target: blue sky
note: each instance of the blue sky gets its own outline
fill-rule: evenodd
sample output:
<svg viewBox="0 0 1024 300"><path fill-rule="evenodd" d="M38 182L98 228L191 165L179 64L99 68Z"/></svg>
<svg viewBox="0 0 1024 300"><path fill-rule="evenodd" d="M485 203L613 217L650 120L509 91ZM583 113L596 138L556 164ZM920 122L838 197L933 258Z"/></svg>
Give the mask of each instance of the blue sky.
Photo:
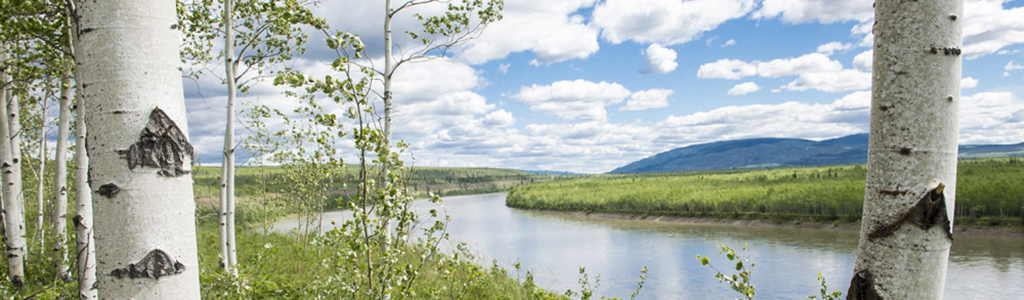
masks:
<svg viewBox="0 0 1024 300"><path fill-rule="evenodd" d="M789 137L819 140L868 131L872 0L564 0L506 0L505 19L489 27L480 37L445 58L401 66L396 75L396 137L410 143L416 166L490 167L601 173L663 151L694 144L739 138ZM1024 1L967 0L963 18L965 27L960 140L961 144L1024 143ZM225 99L217 80L207 79L185 83L192 139L204 163L219 164ZM381 59L383 1L325 1L317 10L334 28L359 33L375 60ZM312 74L328 74L323 62L333 60L321 44L323 36L311 34L313 42L306 56L293 65ZM261 82L247 97L285 110L295 102L280 95L283 89ZM410 12L397 18L395 32L417 29ZM437 12L444 7L425 7L420 13ZM408 39L399 39L398 46L413 47Z"/></svg>

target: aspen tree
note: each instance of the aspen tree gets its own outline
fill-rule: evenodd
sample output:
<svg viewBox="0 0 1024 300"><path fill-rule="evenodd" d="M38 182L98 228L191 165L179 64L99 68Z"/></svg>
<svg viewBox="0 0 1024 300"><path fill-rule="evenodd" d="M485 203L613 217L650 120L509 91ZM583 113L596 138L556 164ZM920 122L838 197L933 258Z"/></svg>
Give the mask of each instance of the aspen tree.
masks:
<svg viewBox="0 0 1024 300"><path fill-rule="evenodd" d="M875 2L874 52L869 153L863 217L854 275L848 294L848 299L941 299L952 238L952 222L955 202L959 103L960 95L963 0L912 1L880 0Z"/></svg>
<svg viewBox="0 0 1024 300"><path fill-rule="evenodd" d="M4 241L6 245L8 279L16 286L22 285L25 279L24 268L24 257L26 253L25 226L23 203L20 198L21 193L20 188L15 190L14 167L15 167L8 121L7 102L14 99L9 99L8 87L9 77L4 70L8 65L9 54L6 41L0 41L0 82L0 132L0 171L2 179L2 191L4 231Z"/></svg>
<svg viewBox="0 0 1024 300"><path fill-rule="evenodd" d="M89 159L88 175L92 191L98 291L100 299L200 299L191 168L194 151L188 139L178 48L181 39L174 1L131 1L127 0L75 1L77 14L76 62L78 71L79 95L88 132L85 145Z"/></svg>

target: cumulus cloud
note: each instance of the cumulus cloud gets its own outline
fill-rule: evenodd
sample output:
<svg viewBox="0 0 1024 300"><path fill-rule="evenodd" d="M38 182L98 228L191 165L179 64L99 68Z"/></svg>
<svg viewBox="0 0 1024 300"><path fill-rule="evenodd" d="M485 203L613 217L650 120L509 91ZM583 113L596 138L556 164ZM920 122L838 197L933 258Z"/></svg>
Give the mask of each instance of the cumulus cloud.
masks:
<svg viewBox="0 0 1024 300"><path fill-rule="evenodd" d="M667 45L681 44L697 38L701 33L715 29L719 25L729 20L745 16L757 6L754 0L697 0L687 1L665 0L608 0L597 5L593 12L592 23L602 29L602 37L611 43L616 44L629 40L639 43L661 43Z"/></svg>
<svg viewBox="0 0 1024 300"><path fill-rule="evenodd" d="M501 63L500 65L499 63L498 71L502 73L503 74L507 74L508 70L511 65L510 63Z"/></svg>
<svg viewBox="0 0 1024 300"><path fill-rule="evenodd" d="M702 65L698 71L697 78L708 79L714 78L721 79L740 79L744 77L756 75L767 78L774 78L794 76L799 78L780 88L797 91L813 89L829 92L838 92L860 90L869 88L871 81L870 73L856 70L843 69L842 64L821 53L812 53L794 58L777 59L766 62L746 62L738 60L724 59ZM742 88L737 86L730 90L730 95L739 94L744 91L749 92L750 84Z"/></svg>
<svg viewBox="0 0 1024 300"><path fill-rule="evenodd" d="M1004 47L1015 44L1024 43L1024 21L1024 7L1019 7L1008 9L1003 8L1005 0L967 0L964 7L963 54L966 59L973 59L985 55L995 53Z"/></svg>
<svg viewBox="0 0 1024 300"><path fill-rule="evenodd" d="M825 0L764 0L760 9L750 15L754 18L768 19L780 16L783 21L792 24L818 22L825 24L847 21L864 21L874 17L873 0L845 0L841 1Z"/></svg>
<svg viewBox="0 0 1024 300"><path fill-rule="evenodd" d="M656 43L649 46L645 52L645 63L646 69L640 72L643 74L664 74L675 70L678 65L675 60L677 56L677 52Z"/></svg>
<svg viewBox="0 0 1024 300"><path fill-rule="evenodd" d="M515 124L516 120L512 114L502 109L490 113L483 117L481 121L483 125L498 127L507 127L511 126Z"/></svg>
<svg viewBox="0 0 1024 300"><path fill-rule="evenodd" d="M1019 99L1009 92L985 92L963 97L962 101L960 119L960 144L1000 144L1019 143L1024 141L1024 102Z"/></svg>
<svg viewBox="0 0 1024 300"><path fill-rule="evenodd" d="M842 71L829 72L807 73L802 74L795 80L781 87L788 90L803 91L814 89L827 92L836 92L860 90L871 88L871 73L854 70L840 70Z"/></svg>
<svg viewBox="0 0 1024 300"><path fill-rule="evenodd" d="M727 92L728 95L743 95L760 90L760 86L753 82L747 82L736 85Z"/></svg>
<svg viewBox="0 0 1024 300"><path fill-rule="evenodd" d="M962 78L961 83L961 89L970 89L976 87L978 84L978 80L971 77L965 77L967 78Z"/></svg>
<svg viewBox="0 0 1024 300"><path fill-rule="evenodd" d="M1004 70L1009 71L1015 70L1019 70L1024 69L1024 66L1016 64L1015 65L1013 61L1009 61L1004 67Z"/></svg>
<svg viewBox="0 0 1024 300"><path fill-rule="evenodd" d="M558 81L548 85L539 86L535 84L530 87L522 87L519 92L510 96L526 105L530 106L531 111L538 111L570 121L603 121L607 119L606 111L604 107L613 104L619 103L632 94L629 90L617 83L608 83L603 81L599 83L579 79L572 81Z"/></svg>
<svg viewBox="0 0 1024 300"><path fill-rule="evenodd" d="M863 71L871 71L873 67L873 50L867 50L855 56L853 60L853 65L855 69Z"/></svg>
<svg viewBox="0 0 1024 300"><path fill-rule="evenodd" d="M724 48L725 47L731 46L736 44L736 41L734 39L730 39L722 45L720 46Z"/></svg>
<svg viewBox="0 0 1024 300"><path fill-rule="evenodd" d="M794 58L777 59L767 62L757 62L757 74L763 77L773 78L798 75L809 73L834 72L842 70L842 65L839 61L832 60L825 55L820 53L813 53Z"/></svg>
<svg viewBox="0 0 1024 300"><path fill-rule="evenodd" d="M794 137L816 139L822 139L867 132L869 120L870 92L862 91L849 94L828 104L811 104L795 102L768 105L763 104L740 106L727 106L709 111L680 116L671 116L656 124L660 132L657 140L679 145L684 145L722 140L761 137Z"/></svg>
<svg viewBox="0 0 1024 300"><path fill-rule="evenodd" d="M703 79L730 79L734 80L758 74L756 65L739 60L731 59L720 59L718 61L701 65L698 71L697 77Z"/></svg>
<svg viewBox="0 0 1024 300"><path fill-rule="evenodd" d="M472 64L482 64L493 59L502 59L515 52L531 51L535 56L538 64L545 64L574 59L586 58L599 50L597 38L599 29L585 23L584 17L574 13L580 9L592 6L595 0L574 0L553 2L541 0L524 0L505 3L502 20L492 24L477 38L464 48L458 55L459 60Z"/></svg>
<svg viewBox="0 0 1024 300"><path fill-rule="evenodd" d="M842 51L844 52L848 50L853 48L853 44L846 43L846 44L838 42L829 42L829 43L821 45L817 48L817 52L828 56L832 55L836 51Z"/></svg>
<svg viewBox="0 0 1024 300"><path fill-rule="evenodd" d="M632 94L626 104L620 107L618 111L635 111L642 110L665 107L669 106L668 97L675 93L674 91L667 89L650 89L652 90L639 91Z"/></svg>

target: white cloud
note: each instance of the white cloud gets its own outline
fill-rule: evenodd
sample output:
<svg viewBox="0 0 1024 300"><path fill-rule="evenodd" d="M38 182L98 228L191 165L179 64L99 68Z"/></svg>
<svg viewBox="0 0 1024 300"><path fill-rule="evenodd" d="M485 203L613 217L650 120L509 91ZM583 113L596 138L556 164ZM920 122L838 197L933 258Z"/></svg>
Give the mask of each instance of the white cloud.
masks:
<svg viewBox="0 0 1024 300"><path fill-rule="evenodd" d="M725 47L731 46L736 44L736 41L734 39L730 39L722 45L720 46L724 48Z"/></svg>
<svg viewBox="0 0 1024 300"><path fill-rule="evenodd" d="M1016 64L1015 65L1013 61L1009 61L1004 67L1004 70L1009 71L1015 70L1019 70L1024 69L1024 66Z"/></svg>
<svg viewBox="0 0 1024 300"><path fill-rule="evenodd" d="M697 0L687 1L665 0L608 0L597 5L593 10L592 24L603 29L602 37L611 43L616 44L629 40L639 43L659 43L670 45L685 43L699 37L701 33L715 29L720 24L732 19L743 17L756 7L755 0Z"/></svg>
<svg viewBox="0 0 1024 300"><path fill-rule="evenodd" d="M539 111L570 121L603 121L607 119L606 111L604 107L613 104L619 103L632 94L628 89L616 83L603 82L597 83L579 79L574 81L557 81L550 85L540 86L535 84L530 87L522 87L518 93L510 96L530 107L531 111Z"/></svg>
<svg viewBox="0 0 1024 300"><path fill-rule="evenodd" d="M643 74L664 74L675 70L678 65L675 60L677 56L677 52L656 43L649 46L645 52L645 63L646 69L640 72Z"/></svg>
<svg viewBox="0 0 1024 300"><path fill-rule="evenodd" d="M763 104L740 106L728 106L705 112L700 112L683 116L671 116L655 125L659 128L660 135L656 140L678 145L684 145L734 139L761 137L792 137L816 139L822 139L867 132L869 121L870 92L864 91L849 94L828 104L811 104L792 102L770 105Z"/></svg>
<svg viewBox="0 0 1024 300"><path fill-rule="evenodd" d="M756 65L739 60L729 59L721 59L715 62L703 64L698 71L697 77L704 79L730 79L734 80L758 74Z"/></svg>
<svg viewBox="0 0 1024 300"><path fill-rule="evenodd" d="M1019 99L1009 92L983 92L962 98L960 118L960 144L998 144L1019 143L1024 140L1024 102Z"/></svg>
<svg viewBox="0 0 1024 300"><path fill-rule="evenodd" d="M1005 9L1003 7L1007 0L968 0L965 4L964 13L963 46L963 54L966 59L973 59L988 54L995 53L1004 47L1015 44L1024 43L1024 21L1024 7Z"/></svg>
<svg viewBox="0 0 1024 300"><path fill-rule="evenodd" d="M515 124L516 120L512 114L502 109L490 113L485 116L481 119L482 124L489 126L502 127L507 127L511 126Z"/></svg>
<svg viewBox="0 0 1024 300"><path fill-rule="evenodd" d="M720 37L716 35L706 39L706 45L709 46L711 45L711 43L719 38Z"/></svg>
<svg viewBox="0 0 1024 300"><path fill-rule="evenodd" d="M873 18L860 23L856 25L851 28L851 36L855 36L854 37L863 35L863 36L857 46L864 47L872 47L874 37L872 32L873 28Z"/></svg>
<svg viewBox="0 0 1024 300"><path fill-rule="evenodd" d="M853 45L848 43L844 44L839 42L829 42L829 43L821 45L817 48L817 52L828 56L832 55L836 51L842 51L844 52L848 50L853 48Z"/></svg>
<svg viewBox="0 0 1024 300"><path fill-rule="evenodd" d="M767 62L757 62L757 74L763 77L773 78L798 75L809 73L826 72L834 72L842 70L842 64L837 61L829 59L826 55L819 53L813 53L794 58L777 59Z"/></svg>
<svg viewBox="0 0 1024 300"><path fill-rule="evenodd" d="M858 21L864 21L874 17L873 0L842 0L838 1L832 0L764 0L760 9L750 15L754 18L773 18L781 15L782 20L790 24L816 22L826 24L853 20Z"/></svg>
<svg viewBox="0 0 1024 300"><path fill-rule="evenodd" d="M996 53L1002 55L1007 55L1020 53L1020 50L1001 50Z"/></svg>
<svg viewBox="0 0 1024 300"><path fill-rule="evenodd" d="M500 65L499 63L498 71L503 74L507 74L508 70L511 65L510 63L501 63Z"/></svg>
<svg viewBox="0 0 1024 300"><path fill-rule="evenodd" d="M760 86L753 82L747 82L736 85L727 92L728 95L743 95L760 90Z"/></svg>
<svg viewBox="0 0 1024 300"><path fill-rule="evenodd" d="M842 70L834 72L806 73L802 74L795 80L781 87L784 89L798 91L805 91L811 89L815 89L827 92L837 92L859 90L867 89L871 87L871 73L854 70Z"/></svg>
<svg viewBox="0 0 1024 300"><path fill-rule="evenodd" d="M841 63L821 53L812 53L794 58L777 59L766 62L755 61L750 63L738 60L724 59L715 62L702 65L698 71L697 78L708 79L730 79L734 80L749 76L757 75L767 78L775 78L793 76L799 76L797 79L781 87L786 90L803 91L815 89L827 92L837 92L859 90L870 88L871 80L870 73L848 69L844 70ZM730 90L730 94L734 94L749 90L750 84L742 88L737 86Z"/></svg>
<svg viewBox="0 0 1024 300"><path fill-rule="evenodd" d="M471 67L465 64L446 59L437 59L413 64L406 64L396 70L393 83L395 103L403 105L417 102L432 101L445 94L470 90L480 86L484 83L484 79ZM396 108L401 106L396 104Z"/></svg>
<svg viewBox="0 0 1024 300"><path fill-rule="evenodd" d="M473 41L458 54L458 59L471 64L481 64L494 59L502 59L515 52L531 51L535 55L538 64L545 64L574 59L583 59L598 51L598 29L585 23L584 17L574 14L577 10L592 6L595 0L577 0L552 2L541 0L526 0L506 2L502 20L488 26L481 36Z"/></svg>
<svg viewBox="0 0 1024 300"><path fill-rule="evenodd" d="M626 104L620 107L618 111L634 111L665 107L669 106L668 97L675 93L674 91L667 89L651 89L649 90L639 91L632 94Z"/></svg>
<svg viewBox="0 0 1024 300"><path fill-rule="evenodd" d="M978 80L971 77L965 77L967 78L962 78L961 83L961 89L970 89L976 87L978 84Z"/></svg>
<svg viewBox="0 0 1024 300"><path fill-rule="evenodd" d="M863 71L871 71L873 67L873 50L867 50L855 56L853 60L853 65L855 69Z"/></svg>

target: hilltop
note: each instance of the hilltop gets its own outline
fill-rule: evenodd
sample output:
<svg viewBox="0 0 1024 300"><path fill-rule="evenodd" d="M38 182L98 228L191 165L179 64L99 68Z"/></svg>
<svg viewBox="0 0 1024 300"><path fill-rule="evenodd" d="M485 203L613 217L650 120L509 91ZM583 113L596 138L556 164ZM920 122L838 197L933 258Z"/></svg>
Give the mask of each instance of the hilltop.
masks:
<svg viewBox="0 0 1024 300"><path fill-rule="evenodd" d="M746 168L855 164L866 163L868 148L868 133L862 133L821 141L791 138L760 138L723 141L687 146L660 153L616 169L609 173L634 173L665 172ZM987 158L1017 156L1024 156L1024 143L1006 145L963 145L959 147L960 158Z"/></svg>

